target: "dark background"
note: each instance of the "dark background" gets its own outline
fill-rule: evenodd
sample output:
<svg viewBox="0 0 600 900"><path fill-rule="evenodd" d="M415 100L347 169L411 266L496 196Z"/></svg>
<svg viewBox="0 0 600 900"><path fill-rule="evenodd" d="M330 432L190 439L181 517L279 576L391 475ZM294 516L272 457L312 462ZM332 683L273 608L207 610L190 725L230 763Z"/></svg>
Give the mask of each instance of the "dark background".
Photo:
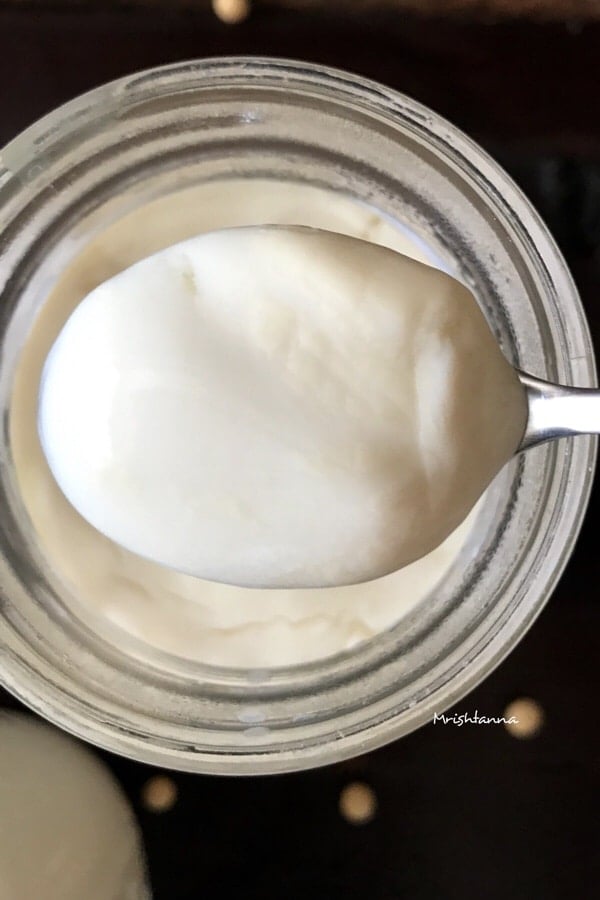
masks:
<svg viewBox="0 0 600 900"><path fill-rule="evenodd" d="M596 489L577 549L549 605L523 642L487 681L457 706L456 711L501 716L507 702L524 695L537 699L545 712L545 728L532 740L516 740L501 726L430 725L403 740L357 760L306 773L242 780L171 773L180 793L173 809L160 815L144 809L140 791L155 769L102 753L127 792L142 824L156 900L238 897L248 900L561 900L596 898L600 876L597 820L600 759L597 696L600 617L598 607L600 497ZM600 23L465 22L458 20L423 20L389 12L354 13L298 12L261 7L241 26L227 27L207 11L73 10L3 6L0 1L0 144L60 103L97 84L141 68L185 58L237 53L285 56L332 64L372 77L409 94L452 120L489 150L525 189L560 243L581 292L594 335L600 338ZM375 819L363 826L350 825L338 812L339 791L355 779L371 784L379 802ZM0 694L0 705L18 706L9 696Z"/></svg>

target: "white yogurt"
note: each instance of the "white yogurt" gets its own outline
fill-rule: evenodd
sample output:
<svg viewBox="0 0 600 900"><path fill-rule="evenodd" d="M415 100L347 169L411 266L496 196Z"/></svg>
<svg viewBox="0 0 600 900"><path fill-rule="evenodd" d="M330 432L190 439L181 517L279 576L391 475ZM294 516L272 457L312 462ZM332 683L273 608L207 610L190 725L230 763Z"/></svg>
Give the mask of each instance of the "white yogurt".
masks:
<svg viewBox="0 0 600 900"><path fill-rule="evenodd" d="M524 428L525 398L517 374L504 358L472 294L462 284L431 267L377 245L327 231L255 227L216 231L180 242L144 259L93 290L73 312L48 356L40 394L40 435L51 469L68 499L91 524L122 546L173 569L215 581L250 587L327 587L357 583L388 575L430 552L459 525L502 465L514 454Z"/></svg>
<svg viewBox="0 0 600 900"><path fill-rule="evenodd" d="M24 348L16 378L10 421L12 450L22 495L43 548L54 569L79 602L159 648L211 664L259 667L300 663L344 650L392 625L432 590L458 555L473 522L469 519L434 552L393 575L365 584L333 589L265 591L230 587L204 581L169 570L133 554L104 537L79 516L60 491L49 470L37 434L37 397L43 364L52 345L72 310L94 287L150 253L197 234L224 227L270 223L309 225L364 238L428 262L421 249L409 242L406 236L368 209L342 197L300 185L284 185L268 182L211 183L155 202L117 222L92 243L67 268L46 301Z"/></svg>

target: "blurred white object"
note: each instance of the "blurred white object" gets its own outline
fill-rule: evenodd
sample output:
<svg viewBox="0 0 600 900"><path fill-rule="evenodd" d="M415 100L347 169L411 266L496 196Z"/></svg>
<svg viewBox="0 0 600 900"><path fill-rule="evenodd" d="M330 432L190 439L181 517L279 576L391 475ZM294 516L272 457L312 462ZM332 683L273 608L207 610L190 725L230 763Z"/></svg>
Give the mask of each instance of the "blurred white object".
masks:
<svg viewBox="0 0 600 900"><path fill-rule="evenodd" d="M91 752L57 730L22 714L0 712L0 899L5 900L149 900L151 895L146 880L144 857L138 826L126 799L110 773Z"/></svg>

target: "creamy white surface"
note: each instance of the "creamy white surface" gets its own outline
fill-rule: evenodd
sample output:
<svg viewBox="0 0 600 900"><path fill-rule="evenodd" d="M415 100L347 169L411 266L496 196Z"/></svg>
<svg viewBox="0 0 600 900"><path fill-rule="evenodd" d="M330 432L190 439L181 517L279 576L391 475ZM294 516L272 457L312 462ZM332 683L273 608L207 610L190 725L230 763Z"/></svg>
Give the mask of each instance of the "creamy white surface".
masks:
<svg viewBox="0 0 600 900"><path fill-rule="evenodd" d="M353 584L386 575L431 552L460 523L502 465L513 455L523 430L523 393L515 372L504 359L473 296L462 284L433 268L373 244L325 231L264 227L211 232L174 245L143 260L99 286L79 305L64 327L47 360L40 395L40 432L50 467L68 499L91 524L124 547L174 569L211 580L250 587L315 587Z"/></svg>
<svg viewBox="0 0 600 900"><path fill-rule="evenodd" d="M241 589L203 581L168 570L132 554L102 536L75 512L52 478L37 436L37 396L42 368L49 349L72 310L91 289L146 255L205 230L264 222L311 225L368 239L426 261L418 247L371 211L349 200L304 186L231 182L210 184L151 204L116 223L85 249L63 275L44 305L25 347L17 375L11 413L11 441L21 492L42 546L55 571L88 610L106 616L130 632L160 648L212 664L262 666L300 663L346 649L390 626L430 592L454 560L470 530L473 519L467 521L434 552L397 573L366 584L336 589L283 591Z"/></svg>
<svg viewBox="0 0 600 900"><path fill-rule="evenodd" d="M146 885L142 848L137 824L125 797L107 769L86 749L57 730L22 714L0 712L0 896L6 900L117 900L141 900L151 897Z"/></svg>

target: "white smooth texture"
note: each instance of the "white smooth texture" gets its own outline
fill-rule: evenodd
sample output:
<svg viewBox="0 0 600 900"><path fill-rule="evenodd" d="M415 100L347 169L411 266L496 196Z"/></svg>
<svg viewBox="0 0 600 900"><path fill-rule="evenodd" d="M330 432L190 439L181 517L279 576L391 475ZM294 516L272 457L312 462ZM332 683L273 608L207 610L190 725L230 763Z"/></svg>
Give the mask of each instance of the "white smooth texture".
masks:
<svg viewBox="0 0 600 900"><path fill-rule="evenodd" d="M127 800L109 772L90 751L57 730L22 714L0 712L0 897L4 900L121 900L149 900L141 842L137 825Z"/></svg>
<svg viewBox="0 0 600 900"><path fill-rule="evenodd" d="M435 551L400 571L372 582L340 588L303 590L254 590L208 582L166 568L127 551L101 534L77 513L54 481L39 441L37 426L38 393L43 365L53 343L71 312L91 290L133 263L173 243L212 229L265 222L320 227L370 240L425 261L432 261L415 235L409 235L354 200L309 186L260 180L233 180L208 183L155 200L128 214L115 213L115 222L83 247L49 284L48 295L24 345L16 374L9 421L11 450L21 496L39 544L63 600L95 627L112 623L118 627L111 636L119 642L123 631L156 648L206 664L264 668L305 663L352 648L396 624L431 594L453 564L466 568L478 541L471 547L470 536L478 509Z"/></svg>
<svg viewBox="0 0 600 900"><path fill-rule="evenodd" d="M68 499L91 524L125 548L177 570L216 581L252 587L308 587L353 584L386 575L429 553L458 526L519 443L524 428L525 398L514 370L505 360L469 290L446 274L376 245L324 231L264 227L213 232L173 246L136 264L91 292L70 317L47 359L40 396L40 432L51 470Z"/></svg>

